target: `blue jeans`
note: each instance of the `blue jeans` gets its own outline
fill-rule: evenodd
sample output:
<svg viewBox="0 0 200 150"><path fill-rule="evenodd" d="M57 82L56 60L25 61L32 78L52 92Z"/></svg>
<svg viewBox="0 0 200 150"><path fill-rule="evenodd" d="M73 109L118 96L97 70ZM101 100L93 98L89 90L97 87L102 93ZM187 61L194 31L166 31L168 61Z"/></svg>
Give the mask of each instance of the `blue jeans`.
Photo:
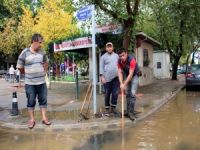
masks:
<svg viewBox="0 0 200 150"><path fill-rule="evenodd" d="M25 87L26 94L27 100L27 108L30 109L34 109L34 108L36 104L36 97L37 97L40 108L46 108L47 106L47 90L46 83L42 83L44 84L36 85L30 85L26 84Z"/></svg>
<svg viewBox="0 0 200 150"><path fill-rule="evenodd" d="M16 76L17 83L19 83L19 79L20 81L19 77L21 76L17 75Z"/></svg>
<svg viewBox="0 0 200 150"><path fill-rule="evenodd" d="M108 82L104 84L105 94L105 107L107 110L110 106L115 107L116 107L117 103L118 96L119 90L119 81L117 76L116 78L115 78L109 82ZM110 98L111 96L111 100L110 102Z"/></svg>
<svg viewBox="0 0 200 150"><path fill-rule="evenodd" d="M14 82L14 74L10 74L10 82Z"/></svg>

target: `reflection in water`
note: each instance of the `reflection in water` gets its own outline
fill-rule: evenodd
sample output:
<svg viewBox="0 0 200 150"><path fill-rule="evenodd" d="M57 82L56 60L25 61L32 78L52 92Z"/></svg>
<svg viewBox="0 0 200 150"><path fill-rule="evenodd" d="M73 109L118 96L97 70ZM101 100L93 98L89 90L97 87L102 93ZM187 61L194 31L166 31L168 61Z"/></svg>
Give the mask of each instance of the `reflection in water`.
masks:
<svg viewBox="0 0 200 150"><path fill-rule="evenodd" d="M70 133L72 134L66 133L60 133L62 132L56 133L50 133L30 131L21 133L16 131L17 132L11 132L3 130L0 130L0 149L3 150L12 150L13 148L16 150L71 150L74 148L79 147L84 144L85 144L85 141L92 135L89 133Z"/></svg>
<svg viewBox="0 0 200 150"><path fill-rule="evenodd" d="M0 149L5 150L9 150L14 148L16 150L200 150L199 138L200 136L200 92L189 92L183 91L178 94L177 98L167 104L160 110L149 117L145 120L139 122L131 128L125 128L124 131L106 131L100 134L89 132L80 132L72 133L62 132L54 133L50 132L20 131L14 131L0 130Z"/></svg>
<svg viewBox="0 0 200 150"><path fill-rule="evenodd" d="M200 101L199 92L189 92L183 91L178 94L177 98L164 106L163 108L146 119L138 123L130 129L125 129L125 144L124 149L127 150L188 150L200 150L199 138L200 136L200 115L196 108L197 106L199 111ZM97 141L98 145L94 145L100 150L108 150L112 149L118 150L122 150L121 143L122 145L122 135L120 135L120 132L104 132L103 134L97 135L92 136L89 143L92 144L91 139L94 139L94 137L97 137ZM85 145L84 149L90 148Z"/></svg>

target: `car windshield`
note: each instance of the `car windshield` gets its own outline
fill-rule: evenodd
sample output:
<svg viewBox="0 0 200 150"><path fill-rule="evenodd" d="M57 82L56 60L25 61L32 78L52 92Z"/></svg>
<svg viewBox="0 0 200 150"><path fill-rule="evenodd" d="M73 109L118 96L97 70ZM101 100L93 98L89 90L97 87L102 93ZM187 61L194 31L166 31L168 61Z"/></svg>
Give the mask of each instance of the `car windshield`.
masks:
<svg viewBox="0 0 200 150"><path fill-rule="evenodd" d="M200 71L200 65L192 65L190 68L191 71L193 72Z"/></svg>

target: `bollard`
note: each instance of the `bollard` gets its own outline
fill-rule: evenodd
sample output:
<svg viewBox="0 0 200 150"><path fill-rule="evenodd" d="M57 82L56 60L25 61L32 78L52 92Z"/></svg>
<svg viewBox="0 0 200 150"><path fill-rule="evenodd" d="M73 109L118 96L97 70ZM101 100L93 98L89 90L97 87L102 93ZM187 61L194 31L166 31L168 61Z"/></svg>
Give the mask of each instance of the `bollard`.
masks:
<svg viewBox="0 0 200 150"><path fill-rule="evenodd" d="M11 115L14 116L18 115L18 106L17 97L17 93L15 92L13 92L12 101L12 106Z"/></svg>

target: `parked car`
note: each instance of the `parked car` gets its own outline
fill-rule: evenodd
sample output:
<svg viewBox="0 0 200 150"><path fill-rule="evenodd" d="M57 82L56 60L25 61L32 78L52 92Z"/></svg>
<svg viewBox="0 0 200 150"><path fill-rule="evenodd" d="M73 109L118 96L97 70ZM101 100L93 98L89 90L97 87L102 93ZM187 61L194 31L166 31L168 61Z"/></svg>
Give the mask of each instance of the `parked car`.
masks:
<svg viewBox="0 0 200 150"><path fill-rule="evenodd" d="M186 74L186 85L187 89L189 87L196 86L200 86L200 64L195 64L191 65L189 68L188 66L188 70Z"/></svg>
<svg viewBox="0 0 200 150"><path fill-rule="evenodd" d="M0 75L4 75L7 71L5 70L0 70Z"/></svg>
<svg viewBox="0 0 200 150"><path fill-rule="evenodd" d="M186 73L186 68L180 68L182 69L177 69L177 75L184 74Z"/></svg>
<svg viewBox="0 0 200 150"><path fill-rule="evenodd" d="M5 70L0 70L0 78L3 78L5 75L7 71Z"/></svg>

